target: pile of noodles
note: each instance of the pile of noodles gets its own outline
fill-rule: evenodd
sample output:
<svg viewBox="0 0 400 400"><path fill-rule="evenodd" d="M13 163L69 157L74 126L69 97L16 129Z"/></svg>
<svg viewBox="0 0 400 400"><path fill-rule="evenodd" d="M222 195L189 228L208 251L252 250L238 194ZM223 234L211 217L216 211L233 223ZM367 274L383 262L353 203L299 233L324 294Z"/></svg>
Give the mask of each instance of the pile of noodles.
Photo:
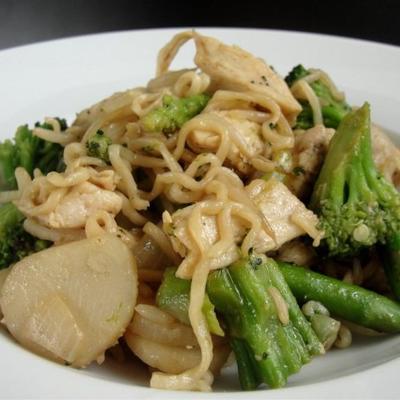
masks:
<svg viewBox="0 0 400 400"><path fill-rule="evenodd" d="M273 237L267 222L254 205L244 189L246 184L276 169L276 156L294 147L294 133L279 104L267 95L254 91L223 90L205 73L197 69L169 71L169 66L181 45L195 35L192 31L177 35L159 54L156 76L147 86L118 93L79 113L73 125L63 132L57 119L46 119L53 129L35 128L33 133L41 138L64 145L65 173L52 172L45 176L36 170L33 179L21 168L16 169L18 191L1 193L2 201L14 201L27 217L24 224L25 230L39 238L53 241L56 245L108 232L119 236L135 252L139 266L140 289L142 305L137 306L137 315L159 324L160 333L168 325L169 317L146 299L152 283L160 281L165 266L178 265L177 277L191 279L189 319L201 356L197 366L179 374L153 372L151 386L159 388L209 390L213 379L210 369L215 345L209 332L202 311L206 282L210 270L226 266L224 255L234 247L240 246L241 254L247 255L262 228ZM207 92L212 96L206 108L174 134L153 133L144 131L140 118L161 105L163 96L168 94L181 98ZM104 193L110 201L109 207L85 217L81 227L58 227L54 211L66 198L75 199L74 195L93 192ZM325 73L314 69L311 74L295 83L293 93L296 98L307 100L311 105L315 124L322 124L321 106L309 83L320 79L328 85L337 99L343 98ZM167 230L171 223L171 216L176 209L188 205L192 205L186 219L187 239L185 248L180 250ZM110 165L99 159L87 155L86 141L100 129L113 140L109 150ZM250 151L250 147L238 133L235 123L251 124L259 131L260 139L256 156ZM204 243L202 220L203 216L215 216L218 229L218 238L211 246ZM214 145L214 151L204 152L197 148L193 138L196 131L209 135ZM232 225L238 221L247 229L241 244L234 239ZM232 157L233 147L242 157L236 163ZM305 231L314 233L315 227L305 227ZM186 342L192 345L194 339ZM146 257L152 260L146 263Z"/></svg>

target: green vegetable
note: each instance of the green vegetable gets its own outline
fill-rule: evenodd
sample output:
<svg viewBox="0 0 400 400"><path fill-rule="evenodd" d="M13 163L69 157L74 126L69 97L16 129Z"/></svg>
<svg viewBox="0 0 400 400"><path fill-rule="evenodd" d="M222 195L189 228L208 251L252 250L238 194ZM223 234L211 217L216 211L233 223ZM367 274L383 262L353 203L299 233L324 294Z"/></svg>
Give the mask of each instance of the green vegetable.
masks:
<svg viewBox="0 0 400 400"><path fill-rule="evenodd" d="M20 166L26 169L28 173L32 176L34 168L39 168L44 175L51 171L55 170L59 171L63 169L62 156L63 158L63 148L61 145L47 141L33 135L27 125L23 125L18 128L16 132L13 140L6 140L0 143L0 190L15 190L17 186L14 173L16 168ZM39 126L48 129L52 129L52 126L46 123L41 125L37 123L35 126ZM65 120L59 120L62 129L67 127Z"/></svg>
<svg viewBox="0 0 400 400"><path fill-rule="evenodd" d="M17 152L16 145L10 140L6 140L0 144L0 190L9 190L16 189L17 185L14 173L15 173L15 169L20 165L19 158Z"/></svg>
<svg viewBox="0 0 400 400"><path fill-rule="evenodd" d="M38 239L32 236L23 229L23 220L25 219L24 215L20 212L14 204L10 203L6 203L0 207L0 269L7 268L12 264L31 254L47 248L49 246L50 242Z"/></svg>
<svg viewBox="0 0 400 400"><path fill-rule="evenodd" d="M112 144L112 139L104 134L103 130L98 130L93 136L89 138L86 144L87 150L87 154L92 157L96 157L100 159L109 164L110 163L108 151L109 146Z"/></svg>
<svg viewBox="0 0 400 400"><path fill-rule="evenodd" d="M210 96L206 94L200 94L185 98L177 98L167 95L163 96L163 104L162 106L151 111L143 117L141 119L142 125L146 131L155 132L162 132L166 134L170 134L175 132L181 128L183 124L201 112L207 104L210 98Z"/></svg>
<svg viewBox="0 0 400 400"><path fill-rule="evenodd" d="M305 69L303 65L299 64L292 69L285 78L286 84L290 87L297 81L309 75L309 70Z"/></svg>
<svg viewBox="0 0 400 400"><path fill-rule="evenodd" d="M190 325L188 313L190 294L190 289L191 281L175 277L176 268L166 268L164 275L163 280L158 290L156 302L159 307L170 314L183 323ZM210 301L208 296L206 294L204 301L202 310L207 322L210 332L220 336L224 336L224 333L219 323L215 313L214 306Z"/></svg>
<svg viewBox="0 0 400 400"><path fill-rule="evenodd" d="M250 258L241 260L229 267L211 273L208 279L207 290L209 297L226 324L238 365L240 382L244 390L249 390L253 389L263 382L273 387L281 387L286 383L288 376L298 371L302 365L310 361L311 356L323 353L323 348L316 335L300 310L297 303L278 268L273 260L252 255ZM275 299L277 295L283 299L288 309L288 321L282 321L279 316L277 303Z"/></svg>
<svg viewBox="0 0 400 400"><path fill-rule="evenodd" d="M323 120L325 126L336 129L343 118L351 109L345 100L339 100L334 97L329 87L319 79L309 84L320 101ZM296 124L296 128L303 129L308 129L314 126L313 115L309 102L301 100L300 102L302 106L302 111L297 118ZM285 80L290 88L296 81L305 77L310 74L310 70L305 69L302 65L298 65L292 69L286 77Z"/></svg>
<svg viewBox="0 0 400 400"><path fill-rule="evenodd" d="M338 280L309 270L304 268L281 262L278 262L279 267L288 285L299 302L303 303L310 300L314 300L323 304L330 312L333 315L366 327L383 332L400 332L400 305L388 298L358 286L346 283Z"/></svg>
<svg viewBox="0 0 400 400"><path fill-rule="evenodd" d="M330 349L333 344L337 338L339 331L341 325L340 322L328 316L320 314L317 314L310 318L311 325L316 334L326 350Z"/></svg>
<svg viewBox="0 0 400 400"><path fill-rule="evenodd" d="M60 126L61 131L65 131L68 127L68 125L66 119L57 117L55 119L57 120ZM35 123L35 127L40 127L44 129L52 130L53 129L52 125L46 122L43 123L37 122Z"/></svg>
<svg viewBox="0 0 400 400"><path fill-rule="evenodd" d="M323 315L328 316L330 315L329 311L324 305L317 301L311 300L304 304L303 303L302 309L301 307L303 313L306 317L309 320L316 315Z"/></svg>
<svg viewBox="0 0 400 400"><path fill-rule="evenodd" d="M372 156L370 128L370 108L366 102L361 108L348 114L343 120L332 139L323 165L313 190L310 206L318 215L320 220L320 228L326 233L323 242L330 256L347 257L356 255L364 248L369 247L377 243L391 243L397 236L400 229L400 196L396 189L377 172Z"/></svg>
<svg viewBox="0 0 400 400"><path fill-rule="evenodd" d="M262 379L259 375L258 370L259 369L251 349L245 340L232 338L230 340L230 345L234 353L238 369L240 386L244 390L252 390L258 387L262 383Z"/></svg>

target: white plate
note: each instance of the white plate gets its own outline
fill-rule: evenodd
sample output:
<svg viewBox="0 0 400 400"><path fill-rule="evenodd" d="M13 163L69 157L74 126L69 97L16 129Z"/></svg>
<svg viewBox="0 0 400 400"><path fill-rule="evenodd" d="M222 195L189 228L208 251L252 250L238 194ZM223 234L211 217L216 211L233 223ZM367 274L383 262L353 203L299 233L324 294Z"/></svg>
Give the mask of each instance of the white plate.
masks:
<svg viewBox="0 0 400 400"><path fill-rule="evenodd" d="M65 397L173 399L230 399L325 398L367 398L400 397L398 377L400 365L400 337L394 336L358 340L350 349L333 351L304 367L300 373L290 378L288 388L247 393L239 391L234 367L225 371L215 386L216 394L157 391L147 388L147 379L143 369L132 363L125 367L110 363L101 367L92 366L85 370L76 370L53 363L28 352L16 344L5 332L0 331L0 397L29 397L44 398ZM11 136L19 124L42 120L44 116L64 116L70 118L82 108L116 91L144 84L153 76L157 51L178 29L161 29L96 35L60 40L15 48L0 52L0 139ZM361 104L365 99L371 103L374 120L392 131L398 130L400 103L400 48L376 43L311 34L243 29L199 29L202 33L214 36L228 43L234 43L267 60L282 74L300 62L307 66L315 66L326 70L346 93L350 104ZM176 67L191 65L192 49L189 45L179 56L175 63Z"/></svg>

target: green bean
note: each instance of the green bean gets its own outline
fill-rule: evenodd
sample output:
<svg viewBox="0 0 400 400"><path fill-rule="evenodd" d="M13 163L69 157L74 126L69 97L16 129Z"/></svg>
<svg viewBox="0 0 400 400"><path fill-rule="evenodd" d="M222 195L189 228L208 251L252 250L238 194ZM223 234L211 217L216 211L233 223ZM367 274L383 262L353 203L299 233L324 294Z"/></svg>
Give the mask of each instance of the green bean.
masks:
<svg viewBox="0 0 400 400"><path fill-rule="evenodd" d="M349 284L327 276L296 266L281 262L277 263L286 281L296 298L301 303L311 300L319 301L330 311L332 315L337 316L368 328L383 332L400 332L400 305L386 297L358 286Z"/></svg>

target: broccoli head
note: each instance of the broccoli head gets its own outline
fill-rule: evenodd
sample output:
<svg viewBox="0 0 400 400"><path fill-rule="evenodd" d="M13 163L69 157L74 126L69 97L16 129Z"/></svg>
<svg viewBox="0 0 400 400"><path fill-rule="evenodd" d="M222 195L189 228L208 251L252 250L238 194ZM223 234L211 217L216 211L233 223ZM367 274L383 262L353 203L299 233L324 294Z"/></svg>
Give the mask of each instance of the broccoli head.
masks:
<svg viewBox="0 0 400 400"><path fill-rule="evenodd" d="M299 64L292 69L285 78L286 84L290 87L298 80L303 78L308 75L309 75L309 72L303 65Z"/></svg>
<svg viewBox="0 0 400 400"><path fill-rule="evenodd" d="M184 124L186 122L201 112L207 104L210 98L210 96L206 94L200 94L184 98L175 98L169 95L164 95L162 106L151 111L141 118L142 125L146 131L153 132L162 132L166 134L172 134L181 128Z"/></svg>
<svg viewBox="0 0 400 400"><path fill-rule="evenodd" d="M65 131L68 127L68 125L66 119L57 117L56 116L55 120L57 120L60 126L61 131ZM35 127L39 127L45 129L53 130L53 126L50 124L46 122L43 123L37 122L35 123Z"/></svg>
<svg viewBox="0 0 400 400"><path fill-rule="evenodd" d="M13 203L6 203L0 207L0 269L6 268L25 257L31 254L47 248L50 244L50 242L35 238L24 230L23 225L24 216Z"/></svg>
<svg viewBox="0 0 400 400"><path fill-rule="evenodd" d="M320 101L324 126L336 129L343 118L351 109L345 100L339 100L334 97L329 87L325 83L320 80L309 83L311 87ZM302 112L298 115L295 127L299 129L308 129L314 126L313 115L311 106L307 101L299 100L302 107ZM292 87L296 81L305 77L310 74L309 70L305 68L300 64L293 68L285 78L285 80L289 87Z"/></svg>
<svg viewBox="0 0 400 400"><path fill-rule="evenodd" d="M320 227L325 233L324 241L330 256L349 257L357 254L365 247L379 243L383 244L392 240L400 229L400 197L396 189L377 172L372 156L370 128L370 107L366 102L360 109L351 112L343 119L331 141L327 155L313 190L310 207L320 216Z"/></svg>
<svg viewBox="0 0 400 400"><path fill-rule="evenodd" d="M64 167L63 160L63 148L61 145L44 140L34 135L27 125L18 127L13 140L6 140L0 143L0 190L15 190L17 186L14 173L16 168L20 166L24 168L32 176L34 168L39 168L44 175L53 170L61 171ZM51 130L53 129L51 125L46 123L42 124L36 123L34 127L40 127ZM67 129L66 121L62 119L58 119L62 130Z"/></svg>
<svg viewBox="0 0 400 400"><path fill-rule="evenodd" d="M106 136L102 130L98 130L92 137L90 137L86 144L87 149L87 153L89 156L96 157L102 160L107 163L111 163L110 162L108 151L109 146L113 143L110 137Z"/></svg>

